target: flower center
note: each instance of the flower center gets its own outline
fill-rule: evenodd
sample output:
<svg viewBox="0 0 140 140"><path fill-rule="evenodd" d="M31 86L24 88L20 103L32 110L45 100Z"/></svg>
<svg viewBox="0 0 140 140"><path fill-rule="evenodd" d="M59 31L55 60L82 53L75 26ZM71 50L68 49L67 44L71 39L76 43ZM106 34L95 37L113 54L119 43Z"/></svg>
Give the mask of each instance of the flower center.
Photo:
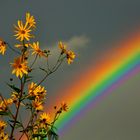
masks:
<svg viewBox="0 0 140 140"><path fill-rule="evenodd" d="M44 117L43 122L46 122L46 119Z"/></svg>
<svg viewBox="0 0 140 140"><path fill-rule="evenodd" d="M18 68L22 68L22 65L19 65Z"/></svg>
<svg viewBox="0 0 140 140"><path fill-rule="evenodd" d="M25 34L25 30L21 30L21 34Z"/></svg>

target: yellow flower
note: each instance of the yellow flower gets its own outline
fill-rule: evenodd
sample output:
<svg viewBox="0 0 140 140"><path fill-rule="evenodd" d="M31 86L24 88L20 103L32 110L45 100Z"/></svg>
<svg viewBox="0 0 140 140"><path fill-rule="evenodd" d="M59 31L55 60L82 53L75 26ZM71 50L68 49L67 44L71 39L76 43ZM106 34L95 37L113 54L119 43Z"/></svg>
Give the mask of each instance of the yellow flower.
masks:
<svg viewBox="0 0 140 140"><path fill-rule="evenodd" d="M6 111L7 109L7 108L3 101L0 101L0 111Z"/></svg>
<svg viewBox="0 0 140 140"><path fill-rule="evenodd" d="M38 128L39 130L40 125L34 125L33 130L33 134L37 134L38 132ZM31 140L36 140L34 139L33 139Z"/></svg>
<svg viewBox="0 0 140 140"><path fill-rule="evenodd" d="M9 99L4 99L4 101L1 101L0 99L0 111L6 111L7 110L7 106L10 105L12 105L13 101L10 97Z"/></svg>
<svg viewBox="0 0 140 140"><path fill-rule="evenodd" d="M24 26L23 23L23 22L19 20L18 21L18 26L15 26L15 30L16 34L14 36L18 37L15 39L20 39L18 40L23 41L25 38L28 42L30 38L33 37L30 33L31 32L30 27L27 27L28 23L26 22Z"/></svg>
<svg viewBox="0 0 140 140"><path fill-rule="evenodd" d="M39 99L41 99L45 98L45 96L47 92L44 87L43 87L39 85L36 90L38 94Z"/></svg>
<svg viewBox="0 0 140 140"><path fill-rule="evenodd" d="M72 63L75 57L75 53L72 51L68 51L67 54L67 63L70 64Z"/></svg>
<svg viewBox="0 0 140 140"><path fill-rule="evenodd" d="M18 78L20 76L22 79L23 74L28 74L28 72L27 61L23 61L22 58L23 57L19 57L15 59L13 64L12 62L11 64L13 69L12 74L14 74L15 73Z"/></svg>
<svg viewBox="0 0 140 140"><path fill-rule="evenodd" d="M10 98L6 100L5 99L5 103L8 105L11 105L13 102L14 101Z"/></svg>
<svg viewBox="0 0 140 140"><path fill-rule="evenodd" d="M16 44L15 46L16 48L20 48L23 47L23 44ZM25 43L27 44L24 44L25 47L29 47L29 44Z"/></svg>
<svg viewBox="0 0 140 140"><path fill-rule="evenodd" d="M31 27L35 28L35 24L36 24L34 16L31 16L30 13L26 13L26 21L29 25Z"/></svg>
<svg viewBox="0 0 140 140"><path fill-rule="evenodd" d="M9 140L8 135L9 134L5 134L3 131L1 134L0 132L0 140Z"/></svg>
<svg viewBox="0 0 140 140"><path fill-rule="evenodd" d="M62 111L67 111L68 109L68 107L66 103L64 101L63 103L62 101L61 106Z"/></svg>
<svg viewBox="0 0 140 140"><path fill-rule="evenodd" d="M42 113L40 116L40 118L41 122L45 123L49 123L50 119L50 115L46 113Z"/></svg>
<svg viewBox="0 0 140 140"><path fill-rule="evenodd" d="M37 84L33 82L29 84L28 87L28 92L29 96L36 97L34 98L38 97L40 99L44 98L46 94L47 91L46 91L44 87L40 86L41 85L37 86Z"/></svg>
<svg viewBox="0 0 140 140"><path fill-rule="evenodd" d="M36 97L36 99L32 101L32 105L33 107L36 111L40 111L43 110L43 106L41 101L39 101Z"/></svg>
<svg viewBox="0 0 140 140"><path fill-rule="evenodd" d="M30 45L33 50L32 54L34 55L35 54L39 56L39 57L44 56L45 56L44 52L40 49L39 44L39 42L34 43L36 42L32 43L34 44L30 44Z"/></svg>
<svg viewBox="0 0 140 140"><path fill-rule="evenodd" d="M6 44L1 38L0 41L0 52L3 56L6 50Z"/></svg>
<svg viewBox="0 0 140 140"><path fill-rule="evenodd" d="M67 51L66 49L66 45L64 44L60 41L58 44L58 47L62 50L61 54L66 54L67 59L67 63L70 64L72 63L75 57L75 53L72 51L71 50Z"/></svg>
<svg viewBox="0 0 140 140"><path fill-rule="evenodd" d="M36 90L37 88L37 84L33 82L31 82L28 86L28 92L29 96L37 96L38 95Z"/></svg>
<svg viewBox="0 0 140 140"><path fill-rule="evenodd" d="M60 41L58 44L58 46L61 50L62 51L61 54L66 53L66 45L65 45Z"/></svg>
<svg viewBox="0 0 140 140"><path fill-rule="evenodd" d="M11 97L11 98L13 101L13 103L17 104L19 96L20 95L16 92L12 92Z"/></svg>
<svg viewBox="0 0 140 140"><path fill-rule="evenodd" d="M4 131L5 127L7 126L5 122L1 120L0 121L0 132Z"/></svg>

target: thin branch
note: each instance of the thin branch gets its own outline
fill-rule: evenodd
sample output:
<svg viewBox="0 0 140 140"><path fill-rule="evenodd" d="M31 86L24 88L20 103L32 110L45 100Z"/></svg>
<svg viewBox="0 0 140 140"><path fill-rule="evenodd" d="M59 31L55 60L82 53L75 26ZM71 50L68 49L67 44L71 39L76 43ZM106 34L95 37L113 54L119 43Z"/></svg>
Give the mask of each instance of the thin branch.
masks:
<svg viewBox="0 0 140 140"><path fill-rule="evenodd" d="M52 70L55 69L55 68L59 62L62 55L61 52L60 54L56 62L56 63L52 69Z"/></svg>
<svg viewBox="0 0 140 140"><path fill-rule="evenodd" d="M61 55L59 56L59 58L56 63L55 65L49 73L45 75L44 78L37 84L37 87L42 83L44 82L44 80L46 80L47 77L56 71L60 66L65 58L64 56L63 59L61 59L61 62L60 62ZM59 62L60 62L60 63ZM59 64L58 64L59 63Z"/></svg>
<svg viewBox="0 0 140 140"><path fill-rule="evenodd" d="M51 71L49 63L49 59L47 57L47 67L49 71Z"/></svg>
<svg viewBox="0 0 140 140"><path fill-rule="evenodd" d="M21 83L21 91L20 89L21 93L20 91L19 101L17 105L17 108L16 113L14 118L14 122L11 132L10 139L14 138L13 137L13 135L16 123L19 111L21 100L20 100L22 96L23 93L24 83L22 83L22 79L20 79Z"/></svg>
<svg viewBox="0 0 140 140"><path fill-rule="evenodd" d="M20 140L21 140L21 139L23 136L25 134L28 140L29 140L28 134L26 133L26 129L24 128L22 120L20 115L19 113L19 117L21 124L22 129L23 127L23 132L19 139Z"/></svg>
<svg viewBox="0 0 140 140"><path fill-rule="evenodd" d="M37 59L38 55L36 55L34 60L31 65L30 68L32 68L35 63Z"/></svg>

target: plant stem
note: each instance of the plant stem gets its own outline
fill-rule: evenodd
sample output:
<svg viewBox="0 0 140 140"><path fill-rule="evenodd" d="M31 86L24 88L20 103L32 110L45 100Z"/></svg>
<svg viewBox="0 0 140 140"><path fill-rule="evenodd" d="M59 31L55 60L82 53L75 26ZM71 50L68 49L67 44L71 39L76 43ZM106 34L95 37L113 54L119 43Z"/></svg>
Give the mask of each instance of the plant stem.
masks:
<svg viewBox="0 0 140 140"><path fill-rule="evenodd" d="M55 114L55 116L51 126L51 130L52 128L54 125L54 124L58 119L61 113L58 113L58 110ZM59 110L60 110L60 109L59 108Z"/></svg>
<svg viewBox="0 0 140 140"><path fill-rule="evenodd" d="M17 107L16 113L14 118L14 122L11 132L10 139L12 140L14 131L15 129L17 119L19 111L21 100L20 100L22 96L24 87L24 82L23 84L22 79L20 79L21 83L21 89L20 87L21 93L20 91L19 101Z"/></svg>
<svg viewBox="0 0 140 140"><path fill-rule="evenodd" d="M52 71L51 70L49 63L49 58L47 58L47 65L48 71Z"/></svg>
<svg viewBox="0 0 140 140"><path fill-rule="evenodd" d="M19 139L20 140L21 140L21 139L23 136L25 134L28 140L29 140L28 134L26 132L25 128L24 128L22 120L20 114L19 116L20 120L22 128L23 128L23 132Z"/></svg>
<svg viewBox="0 0 140 140"><path fill-rule="evenodd" d="M37 59L38 55L36 55L34 60L31 65L30 68L31 69L35 63Z"/></svg>
<svg viewBox="0 0 140 140"><path fill-rule="evenodd" d="M65 58L65 57L60 61L60 57L61 55L59 57L54 67L53 67L51 71L49 71L49 73L46 74L43 79L37 84L37 86L44 82L44 81L50 75L55 72L60 66ZM59 61L61 62L59 63ZM59 63L59 64L58 63Z"/></svg>

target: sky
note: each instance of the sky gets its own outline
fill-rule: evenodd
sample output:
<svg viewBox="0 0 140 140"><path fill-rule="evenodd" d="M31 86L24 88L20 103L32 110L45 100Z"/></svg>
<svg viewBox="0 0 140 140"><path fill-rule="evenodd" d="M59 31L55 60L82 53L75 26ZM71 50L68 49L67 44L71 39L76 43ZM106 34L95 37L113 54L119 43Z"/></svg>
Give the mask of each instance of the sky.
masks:
<svg viewBox="0 0 140 140"><path fill-rule="evenodd" d="M46 86L48 93L47 106L51 106L54 99L60 97L57 93L63 88L69 84L71 84L73 79L82 72L90 67L98 64L100 59L104 59L106 52L113 48L117 47L115 44L125 39L135 32L139 30L140 26L140 0L68 0L61 0L57 1L51 0L45 0L37 1L39 0L30 1L26 0L22 1L12 0L1 0L0 7L0 36L12 45L18 43L13 36L13 24L16 24L18 19L23 19L26 12L29 12L36 17L37 27L35 32L36 38L39 41L42 48L48 48L57 54L56 45L59 40L65 41L71 49L75 51L76 55L76 58L73 64L69 66L65 63L63 65L60 69L47 80L44 84ZM140 113L139 109L140 103L140 97L139 93L140 89L139 83L140 79L140 73L132 78L115 90L95 107L79 118L77 122L69 127L63 136L60 137L60 140L94 140L92 139L101 140L139 140L140 138L139 130L140 126ZM10 68L6 64L10 62L14 55L8 51L5 57L0 56L1 62L1 81L0 89L4 92L6 87L5 83L2 83L2 80L7 81L11 77L10 72ZM41 74L37 72L36 79L40 78ZM51 60L55 62L55 55ZM40 65L44 65L42 61ZM4 94L7 96L8 92Z"/></svg>

